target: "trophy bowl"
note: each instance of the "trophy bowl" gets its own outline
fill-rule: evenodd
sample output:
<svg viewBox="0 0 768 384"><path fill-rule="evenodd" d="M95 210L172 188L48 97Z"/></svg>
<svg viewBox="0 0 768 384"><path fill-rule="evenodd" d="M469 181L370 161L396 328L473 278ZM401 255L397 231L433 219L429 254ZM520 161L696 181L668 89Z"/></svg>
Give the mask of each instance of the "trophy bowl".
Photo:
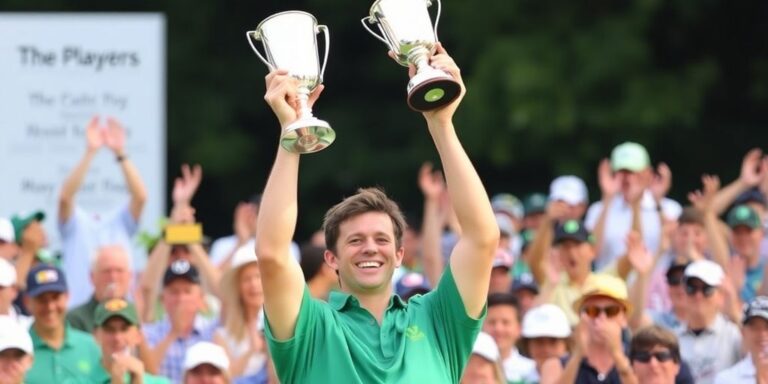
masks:
<svg viewBox="0 0 768 384"><path fill-rule="evenodd" d="M310 93L322 83L324 71L327 63L330 39L327 26L318 24L314 16L304 11L286 11L269 16L258 25L255 30L246 33L249 44L258 57L266 64L270 71L277 69L287 70L291 76L299 80L298 97L300 110L298 119L285 127L281 139L281 146L291 152L305 154L319 151L329 146L335 139L335 132L327 122L314 117L308 103ZM325 51L322 67L319 62L317 36L321 31L325 36ZM260 53L253 41L262 41L265 54Z"/></svg>
<svg viewBox="0 0 768 384"><path fill-rule="evenodd" d="M404 66L415 65L416 73L410 80L407 87L407 101L410 108L417 111L430 111L448 104L457 98L462 90L460 84L450 75L429 65L429 59L434 53L437 40L437 31L441 10L440 0L436 0L438 8L434 28L428 10L432 3L432 0L376 0L370 9L369 15L361 20L365 29L375 37L386 44L395 55L395 61ZM381 34L376 33L368 25L377 25Z"/></svg>

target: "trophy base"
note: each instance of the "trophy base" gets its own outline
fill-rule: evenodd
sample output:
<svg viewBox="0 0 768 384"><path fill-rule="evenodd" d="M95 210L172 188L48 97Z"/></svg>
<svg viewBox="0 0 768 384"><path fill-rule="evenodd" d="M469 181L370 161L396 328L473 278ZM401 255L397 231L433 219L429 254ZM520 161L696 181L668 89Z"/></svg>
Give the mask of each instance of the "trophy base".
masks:
<svg viewBox="0 0 768 384"><path fill-rule="evenodd" d="M290 152L302 154L317 152L324 149L334 142L336 135L334 131L327 122L313 117L302 118L289 125L281 137L281 146L285 149Z"/></svg>
<svg viewBox="0 0 768 384"><path fill-rule="evenodd" d="M459 95L461 91L460 84L449 75L439 70L434 70L421 74L417 74L412 77L408 85L408 94L407 101L410 108L416 111L423 112L433 110L441 107L454 101Z"/></svg>

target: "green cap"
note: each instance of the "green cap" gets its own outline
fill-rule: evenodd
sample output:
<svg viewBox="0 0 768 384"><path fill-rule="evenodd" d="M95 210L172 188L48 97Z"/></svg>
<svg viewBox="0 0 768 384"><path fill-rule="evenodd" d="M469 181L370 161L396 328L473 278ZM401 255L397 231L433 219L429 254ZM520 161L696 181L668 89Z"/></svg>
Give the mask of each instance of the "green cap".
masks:
<svg viewBox="0 0 768 384"><path fill-rule="evenodd" d="M547 206L548 198L545 194L539 193L534 193L525 197L523 204L524 212L525 216L533 214L545 212Z"/></svg>
<svg viewBox="0 0 768 384"><path fill-rule="evenodd" d="M11 221L14 231L15 238L17 243L21 244L22 239L24 230L34 221L43 221L45 217L44 211L35 211L29 214L19 214L11 216Z"/></svg>
<svg viewBox="0 0 768 384"><path fill-rule="evenodd" d="M752 229L761 228L761 221L755 210L746 205L738 205L729 211L727 218L727 223L729 227L734 228L738 226L746 226Z"/></svg>
<svg viewBox="0 0 768 384"><path fill-rule="evenodd" d="M122 318L132 325L139 325L139 320L135 305L123 299L110 299L98 305L95 311L94 316L95 323L97 327L101 326L112 317L117 316Z"/></svg>
<svg viewBox="0 0 768 384"><path fill-rule="evenodd" d="M650 167L650 159L647 151L642 145L631 142L626 142L615 147L611 154L611 167L613 171L627 170L633 172L638 172Z"/></svg>

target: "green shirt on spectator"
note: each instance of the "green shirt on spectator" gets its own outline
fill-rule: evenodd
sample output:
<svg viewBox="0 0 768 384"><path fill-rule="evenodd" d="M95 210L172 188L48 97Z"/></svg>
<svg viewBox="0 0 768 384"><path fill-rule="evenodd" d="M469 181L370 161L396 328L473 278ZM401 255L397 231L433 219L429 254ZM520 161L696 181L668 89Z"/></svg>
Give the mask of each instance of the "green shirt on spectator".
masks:
<svg viewBox="0 0 768 384"><path fill-rule="evenodd" d="M71 310L67 315L67 320L73 328L74 328L87 333L91 333L95 327L94 316L95 310L99 303L95 298L95 296L92 296L89 301Z"/></svg>
<svg viewBox="0 0 768 384"><path fill-rule="evenodd" d="M380 326L374 317L362 307L354 296L338 292L331 293L329 304L312 298L305 287L294 335L290 340L276 341L271 333L268 318L264 325L270 350L280 381L286 383L453 383L459 382L485 315L485 309L479 320L468 317L449 266L435 290L423 296L415 296L406 304L396 295L392 296Z"/></svg>
<svg viewBox="0 0 768 384"><path fill-rule="evenodd" d="M34 361L32 367L26 374L25 383L30 384L60 384L93 383L94 374L100 363L100 350L91 335L77 330L66 323L63 344L59 350L55 350L45 343L36 332L33 325L29 331L33 343L34 353Z"/></svg>

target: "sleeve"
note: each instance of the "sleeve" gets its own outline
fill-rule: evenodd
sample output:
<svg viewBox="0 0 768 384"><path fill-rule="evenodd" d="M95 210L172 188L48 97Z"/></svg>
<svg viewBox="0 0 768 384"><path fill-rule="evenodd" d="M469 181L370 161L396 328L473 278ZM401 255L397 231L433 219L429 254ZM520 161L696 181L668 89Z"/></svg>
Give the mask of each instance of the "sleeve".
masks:
<svg viewBox="0 0 768 384"><path fill-rule="evenodd" d="M585 227L590 231L593 231L596 225L601 212L603 208L603 205L601 201L599 201L592 204L589 208L586 214L584 222Z"/></svg>
<svg viewBox="0 0 768 384"><path fill-rule="evenodd" d="M307 286L305 284L302 301L297 319L293 337L286 340L276 340L272 334L270 322L266 313L264 315L264 330L271 358L274 362L276 371L281 383L298 383L305 376L312 361L315 353L333 353L329 351L321 351L317 348L324 346L321 329L330 315L325 309L321 303L311 297Z"/></svg>
<svg viewBox="0 0 768 384"><path fill-rule="evenodd" d="M136 233L138 229L138 223L131 213L130 208L130 204L126 204L120 208L110 220L110 224L117 228L120 228L125 231L128 237L133 237Z"/></svg>
<svg viewBox="0 0 768 384"><path fill-rule="evenodd" d="M427 309L432 320L439 351L450 370L450 376L453 382L459 382L464 369L469 358L476 338L480 330L488 307L484 307L479 319L474 319L468 315L457 287L449 264L435 290L421 297L422 302Z"/></svg>
<svg viewBox="0 0 768 384"><path fill-rule="evenodd" d="M73 236L80 226L83 218L86 214L79 206L75 206L72 213L66 222L57 221L59 222L57 224L59 232L63 240L65 240L70 237Z"/></svg>

